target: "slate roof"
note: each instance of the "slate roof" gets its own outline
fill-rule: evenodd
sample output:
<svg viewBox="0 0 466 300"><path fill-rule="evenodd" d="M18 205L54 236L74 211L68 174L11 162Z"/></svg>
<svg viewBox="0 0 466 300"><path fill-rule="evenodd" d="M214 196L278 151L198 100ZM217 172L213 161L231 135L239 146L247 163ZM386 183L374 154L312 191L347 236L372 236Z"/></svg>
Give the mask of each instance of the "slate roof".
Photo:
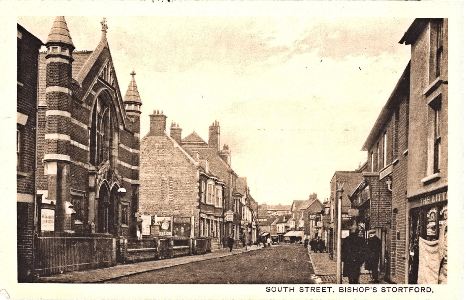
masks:
<svg viewBox="0 0 466 300"><path fill-rule="evenodd" d="M55 19L47 39L47 43L62 43L70 45L74 47L66 21L64 17L65 16L59 16L55 18Z"/></svg>
<svg viewBox="0 0 466 300"><path fill-rule="evenodd" d="M305 203L309 200L293 200L292 204L290 208L292 211L296 211L301 209L301 208L307 204Z"/></svg>
<svg viewBox="0 0 466 300"><path fill-rule="evenodd" d="M132 76L131 80L129 84L124 98L124 102L139 103L140 105L141 101L137 86L135 79L135 76L136 74L133 70L130 75Z"/></svg>
<svg viewBox="0 0 466 300"><path fill-rule="evenodd" d="M194 130L193 132L184 138L182 140L182 144L196 144L203 145L207 146L208 145Z"/></svg>

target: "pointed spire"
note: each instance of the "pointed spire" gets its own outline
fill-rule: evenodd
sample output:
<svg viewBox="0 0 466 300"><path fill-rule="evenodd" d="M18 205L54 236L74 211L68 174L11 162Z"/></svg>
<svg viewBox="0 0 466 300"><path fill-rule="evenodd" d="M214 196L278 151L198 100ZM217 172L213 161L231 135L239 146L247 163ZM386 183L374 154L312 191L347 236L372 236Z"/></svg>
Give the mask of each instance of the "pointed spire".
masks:
<svg viewBox="0 0 466 300"><path fill-rule="evenodd" d="M108 29L107 21L105 17L104 17L100 23L101 24L102 38L106 38L106 34Z"/></svg>
<svg viewBox="0 0 466 300"><path fill-rule="evenodd" d="M64 16L57 16L54 21L51 29L47 39L47 44L52 43L60 43L70 45L74 50L74 47L70 34L66 21Z"/></svg>
<svg viewBox="0 0 466 300"><path fill-rule="evenodd" d="M136 72L134 70L129 74L133 77L132 78L130 82L126 93L124 98L124 102L141 103L141 101L140 96L138 91L137 86L135 79Z"/></svg>

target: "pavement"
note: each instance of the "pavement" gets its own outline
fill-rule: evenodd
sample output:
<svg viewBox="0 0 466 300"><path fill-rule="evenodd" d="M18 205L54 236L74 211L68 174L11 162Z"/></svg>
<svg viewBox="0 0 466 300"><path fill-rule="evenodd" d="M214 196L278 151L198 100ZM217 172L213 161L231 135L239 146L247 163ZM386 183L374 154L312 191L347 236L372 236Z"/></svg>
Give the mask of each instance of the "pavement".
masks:
<svg viewBox="0 0 466 300"><path fill-rule="evenodd" d="M309 254L311 262L314 272L314 278L313 278L316 283L329 284L336 284L336 258L331 260L328 253L319 253L312 252L308 249ZM372 284L370 275L369 271L363 269L360 276L360 284ZM342 284L349 284L347 276L342 278ZM381 279L379 284L388 284L385 282Z"/></svg>
<svg viewBox="0 0 466 300"><path fill-rule="evenodd" d="M246 248L241 248L235 249L231 252L227 249L223 248L213 252L201 255L186 256L174 258L141 262L128 264L119 264L115 266L104 268L64 273L51 276L37 278L37 282L48 283L99 283L122 277L171 267L186 264L229 256L262 249L262 246L251 245Z"/></svg>

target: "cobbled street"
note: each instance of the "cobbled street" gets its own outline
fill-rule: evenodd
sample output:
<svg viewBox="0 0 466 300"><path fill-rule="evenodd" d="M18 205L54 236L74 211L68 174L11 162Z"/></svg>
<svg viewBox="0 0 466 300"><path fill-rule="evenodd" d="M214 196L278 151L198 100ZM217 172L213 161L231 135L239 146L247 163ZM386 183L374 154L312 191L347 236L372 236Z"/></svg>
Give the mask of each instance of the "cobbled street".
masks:
<svg viewBox="0 0 466 300"><path fill-rule="evenodd" d="M301 245L280 245L249 252L217 259L192 263L124 277L106 282L107 283L157 283L176 284L183 283L192 284L196 283L223 284L231 283L236 284L244 283L253 284L307 284L312 283L311 276L313 272L306 249Z"/></svg>

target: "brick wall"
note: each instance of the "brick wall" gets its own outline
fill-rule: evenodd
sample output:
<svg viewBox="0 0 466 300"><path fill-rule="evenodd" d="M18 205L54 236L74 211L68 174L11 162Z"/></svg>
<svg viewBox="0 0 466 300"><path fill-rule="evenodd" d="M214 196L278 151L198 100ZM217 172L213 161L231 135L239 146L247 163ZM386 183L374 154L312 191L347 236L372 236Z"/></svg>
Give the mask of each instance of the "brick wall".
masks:
<svg viewBox="0 0 466 300"><path fill-rule="evenodd" d="M199 215L198 211L199 181L198 169L188 158L174 141L165 134L157 136L147 136L142 139L140 157L141 161L140 168L140 191L139 208L140 212L160 216L195 216L195 234L198 235L198 219Z"/></svg>
<svg viewBox="0 0 466 300"><path fill-rule="evenodd" d="M36 125L37 87L38 51L41 45L41 41L27 31L18 24L17 55L17 112L27 116L27 120L25 124L18 124L17 129L20 133L19 140L20 150L20 154L17 167L17 190L18 196L17 201L17 253L18 281L23 282L29 280L29 276L33 269L33 254L34 220L35 178L36 146Z"/></svg>
<svg viewBox="0 0 466 300"><path fill-rule="evenodd" d="M392 242L391 249L391 280L397 283L405 283L405 268L407 261L406 229L407 221L406 217L407 203L406 191L407 189L407 154L405 151L408 146L407 142L408 128L407 112L409 108L409 103L406 97L399 105L400 118L399 121L398 158L398 162L394 164L392 176L392 215L391 238Z"/></svg>

